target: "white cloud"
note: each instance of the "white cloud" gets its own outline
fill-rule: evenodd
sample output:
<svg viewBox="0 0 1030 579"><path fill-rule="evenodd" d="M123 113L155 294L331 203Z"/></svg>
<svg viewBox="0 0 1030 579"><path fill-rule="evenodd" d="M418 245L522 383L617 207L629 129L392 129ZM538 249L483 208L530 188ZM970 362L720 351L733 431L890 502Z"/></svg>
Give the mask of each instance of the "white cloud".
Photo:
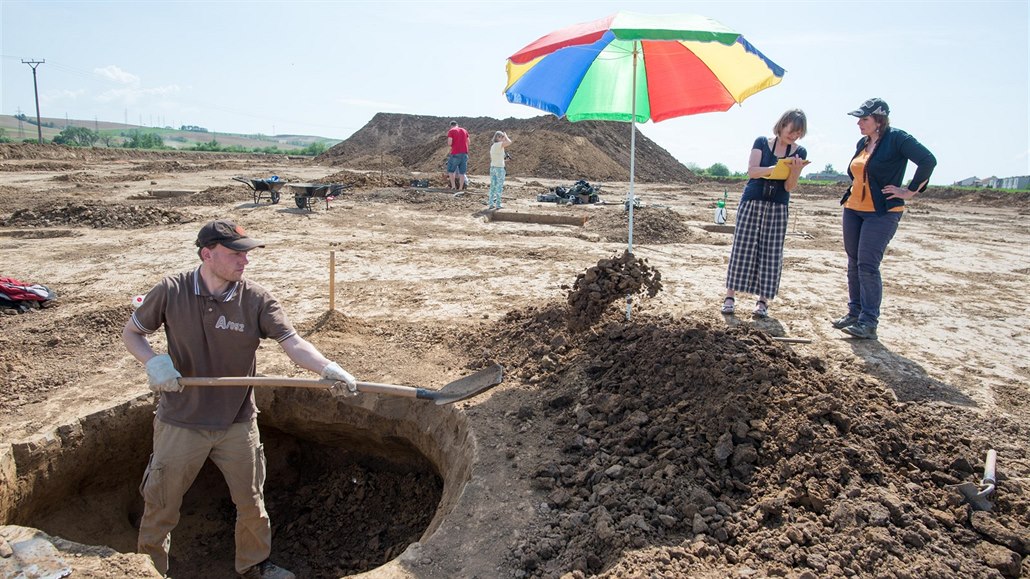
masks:
<svg viewBox="0 0 1030 579"><path fill-rule="evenodd" d="M138 86L141 79L137 76L121 69L115 65L109 65L105 67L94 69L94 73L108 79L122 84Z"/></svg>

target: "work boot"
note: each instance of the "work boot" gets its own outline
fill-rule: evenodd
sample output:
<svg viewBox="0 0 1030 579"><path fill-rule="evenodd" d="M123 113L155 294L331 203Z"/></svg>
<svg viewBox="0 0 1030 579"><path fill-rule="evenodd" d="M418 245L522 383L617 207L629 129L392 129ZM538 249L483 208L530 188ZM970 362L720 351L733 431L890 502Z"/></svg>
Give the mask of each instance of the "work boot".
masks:
<svg viewBox="0 0 1030 579"><path fill-rule="evenodd" d="M267 559L266 560L252 567L240 576L246 579L297 579L293 573L278 566Z"/></svg>
<svg viewBox="0 0 1030 579"><path fill-rule="evenodd" d="M856 338L863 339L877 340L876 327L871 325L859 322L858 322L840 329L844 332Z"/></svg>
<svg viewBox="0 0 1030 579"><path fill-rule="evenodd" d="M835 329L842 330L846 327L850 326L858 322L859 318L849 313L846 315L833 322L832 325Z"/></svg>

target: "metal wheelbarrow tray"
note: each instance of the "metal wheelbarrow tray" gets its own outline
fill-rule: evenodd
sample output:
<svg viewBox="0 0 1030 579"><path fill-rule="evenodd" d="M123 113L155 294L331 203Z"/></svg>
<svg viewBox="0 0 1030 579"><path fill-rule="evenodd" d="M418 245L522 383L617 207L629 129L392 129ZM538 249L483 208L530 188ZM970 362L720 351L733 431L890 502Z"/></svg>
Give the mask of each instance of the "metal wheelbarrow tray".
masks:
<svg viewBox="0 0 1030 579"><path fill-rule="evenodd" d="M327 210L329 207L329 201L343 192L349 186L344 184L297 183L287 183L294 195L296 206L301 209L311 210L321 200L325 200Z"/></svg>
<svg viewBox="0 0 1030 579"><path fill-rule="evenodd" d="M254 203L260 203L262 197L267 195L272 204L278 204L281 195L280 191L286 183L285 181L262 179L253 179L237 177L233 177L232 179L243 183L249 186L253 193Z"/></svg>

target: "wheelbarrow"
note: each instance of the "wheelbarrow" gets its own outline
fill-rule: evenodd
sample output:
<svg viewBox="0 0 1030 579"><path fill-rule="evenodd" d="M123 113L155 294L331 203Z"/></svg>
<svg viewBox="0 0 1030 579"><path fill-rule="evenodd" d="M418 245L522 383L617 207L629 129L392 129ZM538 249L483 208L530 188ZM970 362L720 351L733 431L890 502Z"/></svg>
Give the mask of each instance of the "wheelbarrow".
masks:
<svg viewBox="0 0 1030 579"><path fill-rule="evenodd" d="M297 183L288 183L290 189L293 193L296 205L300 209L313 210L313 208L320 200L324 200L327 211L329 208L329 202L344 191L349 186L344 184Z"/></svg>
<svg viewBox="0 0 1030 579"><path fill-rule="evenodd" d="M231 179L246 184L252 189L255 204L260 203L262 197L267 195L272 204L278 204L281 195L280 191L287 182L281 181L276 177L265 179L253 179L237 177Z"/></svg>

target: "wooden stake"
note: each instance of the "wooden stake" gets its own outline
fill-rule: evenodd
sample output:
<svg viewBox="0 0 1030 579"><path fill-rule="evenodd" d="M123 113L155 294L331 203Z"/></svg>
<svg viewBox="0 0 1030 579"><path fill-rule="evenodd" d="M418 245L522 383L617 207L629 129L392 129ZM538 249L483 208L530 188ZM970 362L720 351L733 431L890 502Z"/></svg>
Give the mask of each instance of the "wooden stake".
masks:
<svg viewBox="0 0 1030 579"><path fill-rule="evenodd" d="M329 274L329 311L335 311L335 251L330 251Z"/></svg>

